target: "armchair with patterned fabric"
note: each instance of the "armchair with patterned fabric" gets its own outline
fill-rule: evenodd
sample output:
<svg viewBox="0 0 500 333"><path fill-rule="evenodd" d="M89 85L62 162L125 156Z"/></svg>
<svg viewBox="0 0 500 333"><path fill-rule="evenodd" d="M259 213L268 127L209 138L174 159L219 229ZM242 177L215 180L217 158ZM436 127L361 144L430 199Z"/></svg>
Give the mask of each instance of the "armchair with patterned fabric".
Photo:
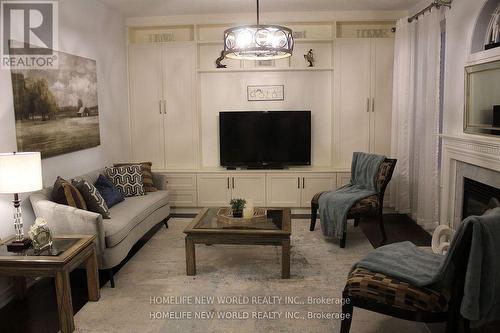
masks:
<svg viewBox="0 0 500 333"><path fill-rule="evenodd" d="M354 225L357 227L361 218L372 217L378 218L379 225L382 235L382 244L385 244L386 238L385 229L383 223L383 216L382 212L384 199L385 190L391 179L398 159L390 159L386 158L381 164L379 170L377 178L377 187L378 193L358 201L352 206L347 215L347 219L354 219ZM320 192L315 195L311 201L311 218L310 231L314 231L319 207L319 199L323 194L329 192ZM345 232L340 242L340 247L344 249L346 241L346 234Z"/></svg>

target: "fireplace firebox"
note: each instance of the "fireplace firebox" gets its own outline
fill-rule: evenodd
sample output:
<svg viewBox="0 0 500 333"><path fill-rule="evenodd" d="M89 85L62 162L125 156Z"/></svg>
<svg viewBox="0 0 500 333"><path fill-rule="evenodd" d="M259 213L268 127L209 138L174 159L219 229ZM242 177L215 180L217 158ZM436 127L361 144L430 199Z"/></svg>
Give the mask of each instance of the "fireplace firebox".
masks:
<svg viewBox="0 0 500 333"><path fill-rule="evenodd" d="M500 202L500 189L468 178L464 177L464 187L462 217L465 218L472 215L482 215L486 210L495 206Z"/></svg>

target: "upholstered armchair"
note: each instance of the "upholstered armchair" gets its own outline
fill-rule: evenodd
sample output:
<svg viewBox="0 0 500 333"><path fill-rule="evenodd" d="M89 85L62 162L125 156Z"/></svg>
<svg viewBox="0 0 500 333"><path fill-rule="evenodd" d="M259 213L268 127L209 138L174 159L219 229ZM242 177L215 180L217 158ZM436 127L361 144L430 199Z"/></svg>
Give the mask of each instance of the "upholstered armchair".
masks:
<svg viewBox="0 0 500 333"><path fill-rule="evenodd" d="M419 287L393 277L361 268L357 268L349 274L342 296L346 301L341 310L345 318L341 324L341 333L349 333L353 316L353 308L357 307L405 320L428 323L447 322L446 333L460 332L459 327L463 322L463 332L470 332L470 323L460 316L460 307L463 299L465 279L471 243L472 235L472 224L465 231L463 244L451 259L455 271L452 284L446 288L437 286L429 287Z"/></svg>
<svg viewBox="0 0 500 333"><path fill-rule="evenodd" d="M347 219L354 219L354 225L357 227L361 218L371 217L375 217L378 219L379 225L382 235L382 244L384 244L386 240L386 235L383 223L383 215L382 213L385 191L392 177L397 161L396 159L390 159L386 158L381 164L379 170L377 178L377 187L378 193L363 199L355 203L348 212ZM311 218L310 231L314 231L319 207L319 199L323 194L329 192L320 192L315 195L311 201ZM344 249L346 242L346 234L345 231L340 242L340 247Z"/></svg>

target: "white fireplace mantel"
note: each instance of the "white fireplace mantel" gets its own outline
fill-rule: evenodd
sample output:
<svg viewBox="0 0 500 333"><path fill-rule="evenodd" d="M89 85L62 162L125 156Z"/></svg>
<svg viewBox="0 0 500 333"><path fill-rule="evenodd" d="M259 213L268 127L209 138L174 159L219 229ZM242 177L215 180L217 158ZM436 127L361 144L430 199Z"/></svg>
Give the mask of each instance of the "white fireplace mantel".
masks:
<svg viewBox="0 0 500 333"><path fill-rule="evenodd" d="M456 207L455 202L455 198L457 178L457 163L462 162L498 172L500 178L500 140L492 137L461 136L439 135L443 139L442 156L441 189L441 224L445 225L452 226Z"/></svg>

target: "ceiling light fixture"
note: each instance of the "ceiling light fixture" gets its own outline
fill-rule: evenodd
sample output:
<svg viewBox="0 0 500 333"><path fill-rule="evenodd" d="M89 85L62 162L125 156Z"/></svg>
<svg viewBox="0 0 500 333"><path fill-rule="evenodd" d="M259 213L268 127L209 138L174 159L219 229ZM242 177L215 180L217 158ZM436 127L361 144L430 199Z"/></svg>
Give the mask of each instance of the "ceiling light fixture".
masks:
<svg viewBox="0 0 500 333"><path fill-rule="evenodd" d="M228 58L233 59L256 60L266 60L286 58L291 56L293 51L294 42L291 29L277 25L261 25L259 21L259 0L257 0L257 25L247 25L234 27L224 31L224 50L223 55Z"/></svg>

